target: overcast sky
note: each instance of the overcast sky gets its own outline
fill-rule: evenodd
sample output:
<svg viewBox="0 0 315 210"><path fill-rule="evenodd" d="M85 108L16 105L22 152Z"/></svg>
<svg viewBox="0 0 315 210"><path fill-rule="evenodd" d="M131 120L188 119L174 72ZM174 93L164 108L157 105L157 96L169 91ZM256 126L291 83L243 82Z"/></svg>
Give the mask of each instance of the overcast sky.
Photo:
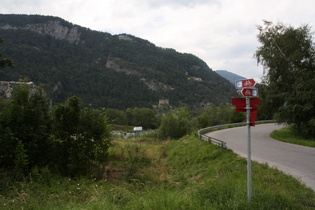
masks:
<svg viewBox="0 0 315 210"><path fill-rule="evenodd" d="M262 68L256 61L253 56L259 44L256 37L258 33L257 26L263 24L264 19L275 23L280 22L297 27L307 23L314 32L315 16L315 0L309 0L184 0L1 0L0 13L5 14L34 14L58 16L72 23L95 30L106 32L113 34L127 33L147 40L158 46L166 48L172 48L180 52L191 53L205 61L212 70L226 70L248 78L261 78L263 74Z"/></svg>

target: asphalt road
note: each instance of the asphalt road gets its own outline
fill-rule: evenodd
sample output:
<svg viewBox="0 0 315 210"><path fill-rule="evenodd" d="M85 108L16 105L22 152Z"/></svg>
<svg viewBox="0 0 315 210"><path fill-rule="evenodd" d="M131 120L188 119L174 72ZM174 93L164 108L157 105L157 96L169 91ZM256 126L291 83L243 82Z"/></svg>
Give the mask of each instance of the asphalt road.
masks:
<svg viewBox="0 0 315 210"><path fill-rule="evenodd" d="M255 127L251 127L251 149L252 160L262 163L266 163L270 166L278 169L299 179L309 187L315 191L315 148L302 146L281 142L270 138L269 135L273 130L281 128L283 126L271 123L271 124L256 125ZM243 157L247 158L247 126L239 127L211 132L206 134L207 135L224 141L227 143L227 147L231 149L236 153Z"/></svg>

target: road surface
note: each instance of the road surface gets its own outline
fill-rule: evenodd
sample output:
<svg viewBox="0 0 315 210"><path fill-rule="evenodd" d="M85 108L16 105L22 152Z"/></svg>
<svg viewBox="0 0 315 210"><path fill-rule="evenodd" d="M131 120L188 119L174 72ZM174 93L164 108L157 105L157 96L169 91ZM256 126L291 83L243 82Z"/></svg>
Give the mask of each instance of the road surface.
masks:
<svg viewBox="0 0 315 210"><path fill-rule="evenodd" d="M279 169L299 179L309 187L315 191L315 148L296 145L278 141L271 138L269 136L272 131L276 129L279 129L283 126L272 123L273 124L268 124L256 125L255 127L251 127L251 141L252 151L251 149L252 160L262 163L268 163L269 166ZM247 125L242 127L239 127L211 132L205 135L222 140L226 142L228 147L241 156L247 158Z"/></svg>

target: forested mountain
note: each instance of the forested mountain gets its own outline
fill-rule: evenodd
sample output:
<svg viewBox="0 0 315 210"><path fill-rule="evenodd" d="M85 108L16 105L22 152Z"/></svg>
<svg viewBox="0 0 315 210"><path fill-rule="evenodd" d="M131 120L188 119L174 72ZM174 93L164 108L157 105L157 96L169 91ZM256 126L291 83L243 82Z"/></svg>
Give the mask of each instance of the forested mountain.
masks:
<svg viewBox="0 0 315 210"><path fill-rule="evenodd" d="M0 81L16 81L23 78L42 86L54 103L64 103L67 98L75 95L83 99L85 105L90 104L94 107L102 107L120 109L131 107L150 107L157 104L159 99L167 98L172 106L185 106L197 107L207 104L216 104L230 102L232 97L237 95L233 85L210 69L205 62L192 54L180 53L172 49L161 48L146 40L128 34L112 35L108 33L95 31L72 24L58 17L33 15L8 15L0 14L0 36L4 41L0 46L0 52L14 60L14 68L8 67L0 70Z"/></svg>
<svg viewBox="0 0 315 210"><path fill-rule="evenodd" d="M235 84L235 80L239 80L246 79L246 78L241 76L225 70L216 70L215 72L232 83L233 85Z"/></svg>

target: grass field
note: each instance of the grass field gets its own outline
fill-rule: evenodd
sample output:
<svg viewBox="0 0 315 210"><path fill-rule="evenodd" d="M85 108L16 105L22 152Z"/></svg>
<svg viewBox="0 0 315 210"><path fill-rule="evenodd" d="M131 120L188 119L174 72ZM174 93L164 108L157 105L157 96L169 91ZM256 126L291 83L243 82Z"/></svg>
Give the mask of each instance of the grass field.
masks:
<svg viewBox="0 0 315 210"><path fill-rule="evenodd" d="M247 200L246 171L246 160L239 157L230 150L224 150L219 147L200 140L194 135L189 135L179 140L171 141L158 141L152 138L120 139L114 140L113 145L110 150L111 161L106 168L106 173L99 181L93 177L83 177L74 179L62 177L53 174L47 169L34 170L32 174L25 177L24 181L14 182L8 174L1 172L0 191L0 209L111 209L135 209L150 209L154 210L169 209L189 209L193 210L206 209L315 209L315 193L292 177L285 174L264 164L252 163L252 177L253 195L250 205Z"/></svg>
<svg viewBox="0 0 315 210"><path fill-rule="evenodd" d="M304 139L300 137L295 136L290 127L284 127L284 128L277 130L273 131L270 136L275 139L279 140L280 141L296 144L305 146L314 147L315 147L315 137L312 139Z"/></svg>

